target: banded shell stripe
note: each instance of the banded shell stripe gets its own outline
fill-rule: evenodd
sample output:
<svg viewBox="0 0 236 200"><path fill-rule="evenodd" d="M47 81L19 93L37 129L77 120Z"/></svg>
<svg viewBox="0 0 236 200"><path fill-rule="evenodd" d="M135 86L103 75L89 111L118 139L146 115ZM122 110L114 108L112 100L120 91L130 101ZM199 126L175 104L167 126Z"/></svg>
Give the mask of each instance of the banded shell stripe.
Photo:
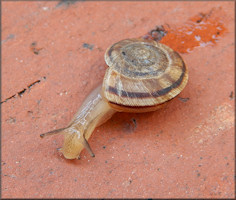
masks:
<svg viewBox="0 0 236 200"><path fill-rule="evenodd" d="M147 93L133 92L124 91L122 90L118 92L117 88L116 88L109 86L107 89L109 92L122 97L137 98L157 97L159 97L165 95L173 89L178 87L182 82L185 74L186 68L184 63L183 62L183 66L181 75L178 80L168 87L162 89L151 93Z"/></svg>

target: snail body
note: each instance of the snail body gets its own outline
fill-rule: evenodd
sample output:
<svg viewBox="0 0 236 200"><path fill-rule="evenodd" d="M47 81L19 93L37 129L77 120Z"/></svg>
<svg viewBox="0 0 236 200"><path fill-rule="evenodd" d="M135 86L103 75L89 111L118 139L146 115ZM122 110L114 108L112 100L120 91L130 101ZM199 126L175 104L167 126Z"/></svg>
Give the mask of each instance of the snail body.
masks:
<svg viewBox="0 0 236 200"><path fill-rule="evenodd" d="M39 135L42 137L55 134L64 134L64 145L60 150L66 159L74 159L79 158L80 152L85 148L93 157L94 155L87 141L96 127L104 123L111 118L114 113L119 112L131 112L138 113L154 111L158 109L180 93L186 85L188 80L188 72L185 63L179 54L167 46L152 40L136 39L126 39L112 45L107 50L105 54L105 61L108 66L102 83L91 93L87 97L84 102L67 127Z"/></svg>

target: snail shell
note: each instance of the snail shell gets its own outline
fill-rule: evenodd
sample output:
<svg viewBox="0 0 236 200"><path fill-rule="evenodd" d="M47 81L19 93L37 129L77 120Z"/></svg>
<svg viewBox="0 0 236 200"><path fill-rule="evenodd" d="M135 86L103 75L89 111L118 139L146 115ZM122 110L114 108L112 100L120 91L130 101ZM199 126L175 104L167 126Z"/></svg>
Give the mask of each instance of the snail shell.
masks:
<svg viewBox="0 0 236 200"><path fill-rule="evenodd" d="M109 68L106 72L103 83L104 96L113 108L120 111L132 112L139 112L155 110L157 109L159 105L173 98L181 92L187 83L188 77L187 69L183 60L178 53L172 50L172 49L165 45L152 40L136 39L126 39L112 45L105 53L105 60Z"/></svg>

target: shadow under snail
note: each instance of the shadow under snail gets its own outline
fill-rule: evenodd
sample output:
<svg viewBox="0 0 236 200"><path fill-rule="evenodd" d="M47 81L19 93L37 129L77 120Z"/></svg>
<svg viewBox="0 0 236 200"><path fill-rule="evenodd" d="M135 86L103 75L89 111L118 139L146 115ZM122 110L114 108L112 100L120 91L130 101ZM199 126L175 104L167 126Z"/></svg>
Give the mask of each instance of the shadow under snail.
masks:
<svg viewBox="0 0 236 200"><path fill-rule="evenodd" d="M57 134L64 134L64 145L60 150L66 159L79 159L81 151L85 148L94 158L94 154L89 145L88 140L95 128L110 119L115 112L129 112L138 113L154 111L160 108L168 101L175 97L183 90L187 83L188 79L188 70L183 60L179 54L167 46L153 40L137 39L125 39L114 44L107 49L105 55L105 61L108 66L102 83L88 95L84 102L67 127L48 132L40 135L42 137Z"/></svg>

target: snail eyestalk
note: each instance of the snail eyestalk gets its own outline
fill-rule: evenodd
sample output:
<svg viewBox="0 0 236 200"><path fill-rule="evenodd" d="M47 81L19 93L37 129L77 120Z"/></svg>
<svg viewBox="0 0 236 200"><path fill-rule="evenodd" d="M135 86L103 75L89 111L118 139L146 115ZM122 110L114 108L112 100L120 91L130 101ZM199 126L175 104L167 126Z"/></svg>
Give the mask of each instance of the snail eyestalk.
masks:
<svg viewBox="0 0 236 200"><path fill-rule="evenodd" d="M41 136L39 137L44 138L45 136L56 135L62 133L62 131L66 129L67 128L63 128L55 130L45 133L39 135Z"/></svg>
<svg viewBox="0 0 236 200"><path fill-rule="evenodd" d="M88 152L90 153L91 157L95 157L95 155L92 150L87 140L85 138L83 144L83 145Z"/></svg>

